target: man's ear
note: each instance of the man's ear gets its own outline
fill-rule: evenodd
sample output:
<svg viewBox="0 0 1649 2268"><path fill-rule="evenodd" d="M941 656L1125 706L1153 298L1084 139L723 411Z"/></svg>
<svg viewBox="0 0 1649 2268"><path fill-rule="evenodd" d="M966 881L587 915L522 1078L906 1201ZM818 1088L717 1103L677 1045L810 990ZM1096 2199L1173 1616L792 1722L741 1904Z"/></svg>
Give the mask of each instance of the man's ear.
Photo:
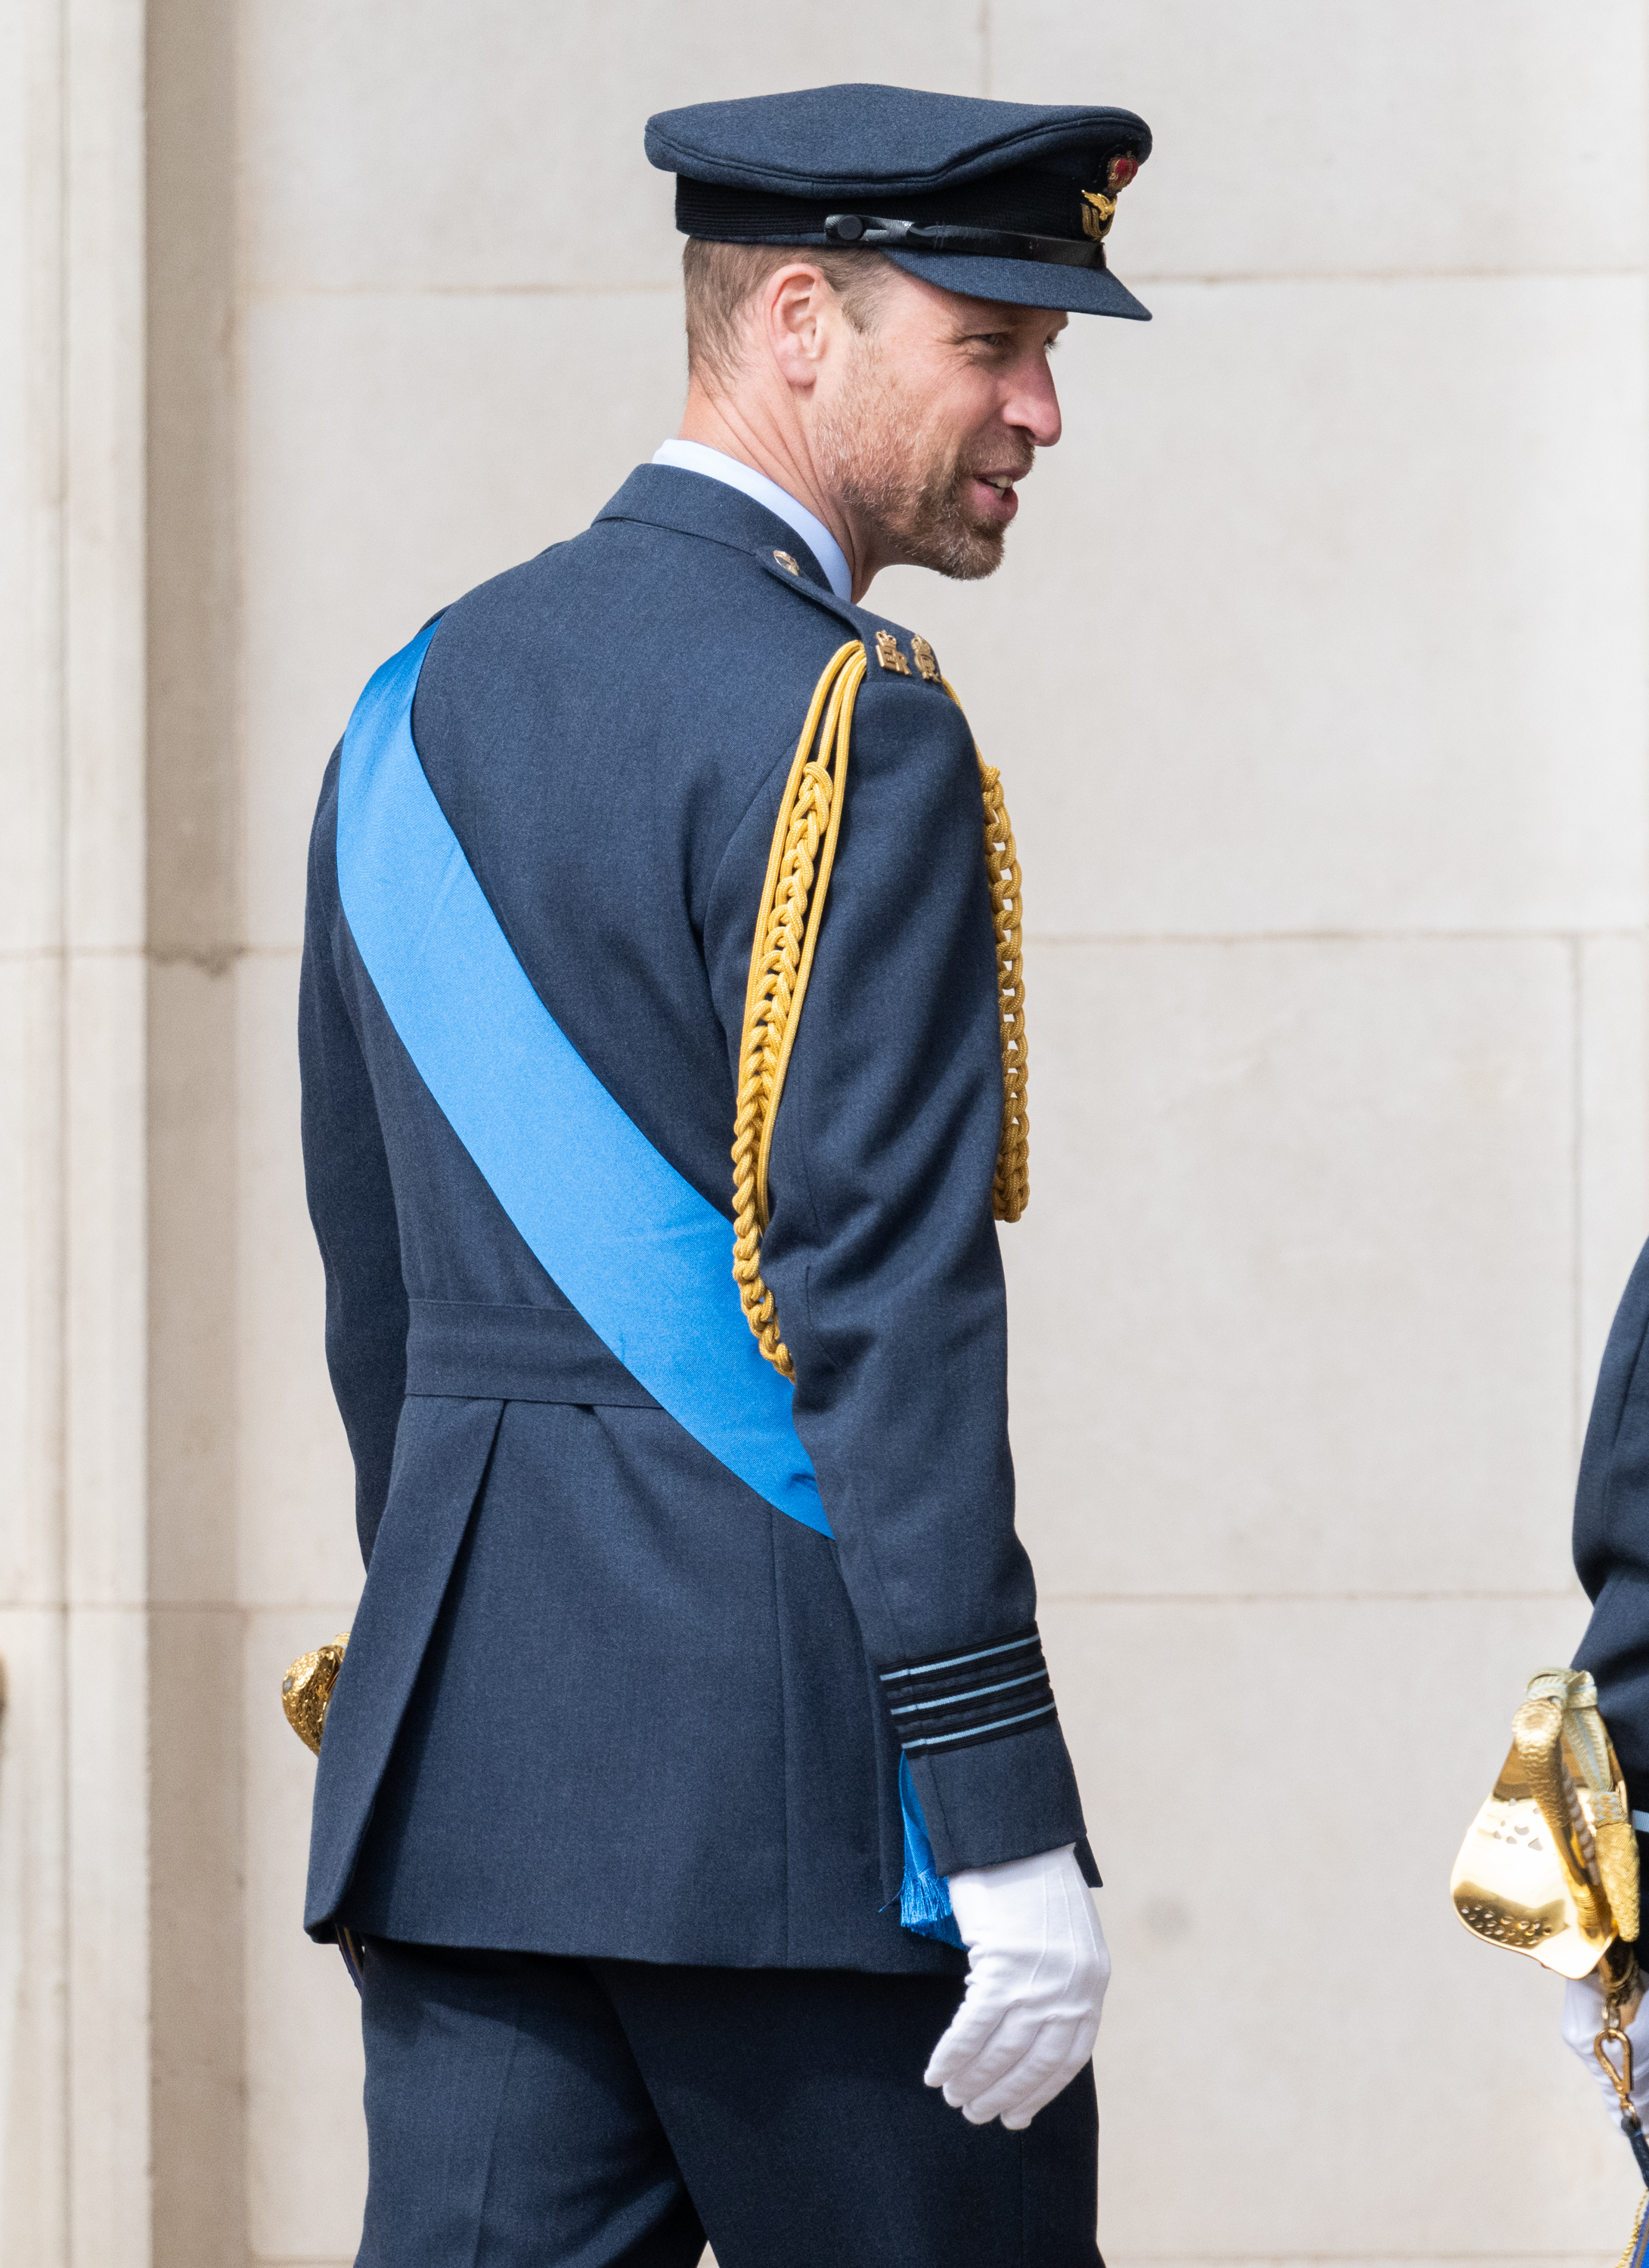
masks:
<svg viewBox="0 0 1649 2268"><path fill-rule="evenodd" d="M821 269L800 262L777 270L763 285L759 311L770 354L785 382L799 392L810 392L815 384L835 328L837 311L835 294Z"/></svg>

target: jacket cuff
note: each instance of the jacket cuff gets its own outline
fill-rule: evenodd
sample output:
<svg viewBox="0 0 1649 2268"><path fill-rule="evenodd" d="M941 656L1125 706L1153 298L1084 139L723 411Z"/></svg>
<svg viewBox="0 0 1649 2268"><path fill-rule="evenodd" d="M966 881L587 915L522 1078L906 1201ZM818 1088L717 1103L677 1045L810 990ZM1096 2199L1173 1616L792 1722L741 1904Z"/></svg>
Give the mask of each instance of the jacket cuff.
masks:
<svg viewBox="0 0 1649 2268"><path fill-rule="evenodd" d="M1060 1727L1038 1631L1033 1626L922 1658L879 1666L878 1683L921 1803L938 1874L999 1864L1064 1845L1078 1845L1093 1867L1075 1778Z"/></svg>
<svg viewBox="0 0 1649 2268"><path fill-rule="evenodd" d="M996 1741L955 1753L911 1758L909 1771L924 1813L936 1874L945 1874L1033 1856L1064 1845L1083 1845L1086 1832L1079 1797L1062 1733L1056 1723L1046 1719L1020 1737Z"/></svg>
<svg viewBox="0 0 1649 2268"><path fill-rule="evenodd" d="M1056 1723L1056 1712L1038 1632L1034 1625L1000 1639L988 1639L921 1660L907 1660L880 1667L877 1675L896 1737L909 1762L968 1749Z"/></svg>

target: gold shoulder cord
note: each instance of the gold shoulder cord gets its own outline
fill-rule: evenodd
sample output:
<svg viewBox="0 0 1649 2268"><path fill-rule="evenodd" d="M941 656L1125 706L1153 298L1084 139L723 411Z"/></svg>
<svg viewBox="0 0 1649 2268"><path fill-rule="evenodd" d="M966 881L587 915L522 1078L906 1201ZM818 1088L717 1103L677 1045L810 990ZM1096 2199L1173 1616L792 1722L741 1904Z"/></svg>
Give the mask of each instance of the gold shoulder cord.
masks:
<svg viewBox="0 0 1649 2268"><path fill-rule="evenodd" d="M733 1149L735 1215L734 1271L747 1322L765 1356L787 1379L794 1376L793 1362L779 1335L773 1298L760 1274L760 1242L769 1218L768 1176L774 1126L817 943L843 807L852 714L867 666L865 647L857 641L841 646L827 666L813 693L779 810L754 937L740 1057L740 1070ZM1021 875L997 771L985 763L975 747L983 792L985 852L995 932L1001 1021L1004 1109L993 1197L996 1219L1017 1221L1028 1202L1028 1139L1021 926ZM932 665L924 647L921 659L924 678Z"/></svg>

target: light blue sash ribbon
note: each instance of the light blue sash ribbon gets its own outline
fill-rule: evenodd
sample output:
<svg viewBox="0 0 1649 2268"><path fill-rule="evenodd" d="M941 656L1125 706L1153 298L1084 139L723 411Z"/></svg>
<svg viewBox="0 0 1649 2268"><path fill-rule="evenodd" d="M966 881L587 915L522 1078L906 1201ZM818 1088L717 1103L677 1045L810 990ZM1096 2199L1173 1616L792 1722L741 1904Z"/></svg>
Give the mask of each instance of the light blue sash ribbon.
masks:
<svg viewBox="0 0 1649 2268"><path fill-rule="evenodd" d="M416 1070L505 1212L556 1285L618 1359L695 1440L777 1510L828 1538L813 1465L792 1423L792 1387L759 1353L732 1273L732 1225L656 1149L608 1094L548 1014L507 939L431 788L412 739L410 710L433 623L377 671L357 703L345 733L339 775L336 857L342 906L368 975ZM901 1764L907 1864L901 1919L922 1933L957 1939L906 1769Z"/></svg>
<svg viewBox="0 0 1649 2268"><path fill-rule="evenodd" d="M357 946L391 1021L430 1091L517 1229L563 1294L627 1369L696 1440L777 1510L828 1536L812 1463L793 1426L791 1385L764 1360L747 1324L732 1270L732 1226L659 1152L610 1096L549 1016L504 933L429 784L411 739L410 706L432 625L375 674L346 728L339 778L337 859L341 898Z"/></svg>

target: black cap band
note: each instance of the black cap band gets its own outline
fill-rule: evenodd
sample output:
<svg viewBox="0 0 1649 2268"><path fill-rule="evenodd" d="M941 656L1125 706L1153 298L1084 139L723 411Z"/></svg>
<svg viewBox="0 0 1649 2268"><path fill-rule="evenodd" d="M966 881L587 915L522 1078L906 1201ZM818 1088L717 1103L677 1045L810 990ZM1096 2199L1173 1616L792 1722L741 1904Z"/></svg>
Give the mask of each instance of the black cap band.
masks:
<svg viewBox="0 0 1649 2268"><path fill-rule="evenodd" d="M1086 201L1080 187L1068 177L1023 168L933 193L920 200L875 196L873 212L851 210L843 196L828 202L676 176L675 221L680 232L703 240L950 253L1103 269L1104 246L1082 226Z"/></svg>
<svg viewBox="0 0 1649 2268"><path fill-rule="evenodd" d="M828 215L824 225L824 240L830 246L947 252L1047 261L1069 267L1106 268L1104 247L1101 242L943 224L931 225L858 214Z"/></svg>

